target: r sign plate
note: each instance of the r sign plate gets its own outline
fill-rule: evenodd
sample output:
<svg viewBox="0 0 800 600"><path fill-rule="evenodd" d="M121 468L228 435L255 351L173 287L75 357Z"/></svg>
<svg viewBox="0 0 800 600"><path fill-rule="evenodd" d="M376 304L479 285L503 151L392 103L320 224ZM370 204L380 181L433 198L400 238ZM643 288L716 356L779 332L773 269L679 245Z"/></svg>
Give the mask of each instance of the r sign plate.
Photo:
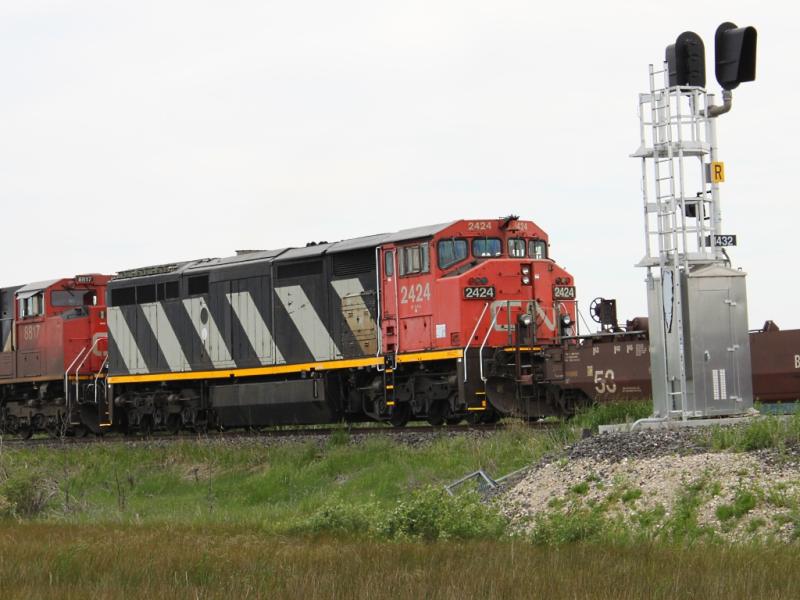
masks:
<svg viewBox="0 0 800 600"><path fill-rule="evenodd" d="M561 286L557 285L553 287L553 300L575 300L576 295L574 286Z"/></svg>

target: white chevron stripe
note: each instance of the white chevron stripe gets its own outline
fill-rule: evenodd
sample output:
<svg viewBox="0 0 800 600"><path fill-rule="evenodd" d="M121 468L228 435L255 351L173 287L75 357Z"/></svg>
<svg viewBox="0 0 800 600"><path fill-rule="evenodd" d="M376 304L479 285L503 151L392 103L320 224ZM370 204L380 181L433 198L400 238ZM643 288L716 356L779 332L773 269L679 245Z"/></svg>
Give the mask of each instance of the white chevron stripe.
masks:
<svg viewBox="0 0 800 600"><path fill-rule="evenodd" d="M358 278L354 278L350 279L330 281L340 298L343 298L347 296L360 296L364 291L363 286ZM366 309L366 304L364 303L363 298L361 303Z"/></svg>
<svg viewBox="0 0 800 600"><path fill-rule="evenodd" d="M275 291L293 322L312 354L315 360L330 360L342 357L341 353L337 347L305 293L299 285L276 287Z"/></svg>
<svg viewBox="0 0 800 600"><path fill-rule="evenodd" d="M185 298L183 302L190 319L194 325L196 330L202 341L207 354L215 368L226 368L233 365L233 361L230 352L227 347L222 338L213 316L202 298ZM200 314L203 308L207 308L208 316L207 324L203 324L200 319Z"/></svg>
<svg viewBox="0 0 800 600"><path fill-rule="evenodd" d="M251 345L258 354L259 339L264 341L268 354L260 357L262 364L281 363L286 362L277 346L249 291L243 291L225 294L229 301L246 334ZM275 361L271 360L274 352Z"/></svg>
<svg viewBox="0 0 800 600"><path fill-rule="evenodd" d="M125 364L127 372L134 374L147 373L148 371L146 364L140 350L124 316L121 309L117 307L108 307L107 322L109 334L114 341L119 351L120 356Z"/></svg>
<svg viewBox="0 0 800 600"><path fill-rule="evenodd" d="M364 326L368 329L375 331L375 323L363 297L364 288L358 277L344 280L337 280L330 282L342 301L343 311L343 315L345 312L345 299L347 299L347 308L356 309L363 315L367 315L368 320L362 327L360 323L354 323L348 318L347 323L351 329L358 328L360 333L363 332ZM370 342L360 338L358 342L363 352L368 353L370 350ZM375 333L375 341L377 344L377 333Z"/></svg>
<svg viewBox="0 0 800 600"><path fill-rule="evenodd" d="M162 353L166 360L171 371L181 371L188 362L178 339L168 319L165 311L161 303L159 302L150 305L142 305L143 312L149 323L159 344Z"/></svg>

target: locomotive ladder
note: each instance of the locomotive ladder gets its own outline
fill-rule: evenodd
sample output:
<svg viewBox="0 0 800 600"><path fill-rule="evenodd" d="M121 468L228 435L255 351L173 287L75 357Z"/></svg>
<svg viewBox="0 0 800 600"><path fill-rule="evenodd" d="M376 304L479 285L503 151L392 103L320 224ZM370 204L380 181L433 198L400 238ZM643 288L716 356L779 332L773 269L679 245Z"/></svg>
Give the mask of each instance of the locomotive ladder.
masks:
<svg viewBox="0 0 800 600"><path fill-rule="evenodd" d="M66 370L64 376L64 391L68 422L70 426L74 426L83 424L79 414L81 401L80 392L80 372L100 342L101 338L96 338L92 344L84 346L77 354ZM102 402L105 410L105 415L99 414L101 409L100 399L98 395L98 386L100 382L102 371L108 359L107 355L103 361L99 371L92 376L94 393L93 401L98 410L98 421L101 427L109 425L111 421L110 404L106 401ZM74 393L70 392L74 380Z"/></svg>
<svg viewBox="0 0 800 600"><path fill-rule="evenodd" d="M75 367L75 398L70 397L70 373L81 358L88 355L91 350L87 351L88 347L84 345L67 368L64 375L64 384L65 404L69 425L76 425L81 424L79 420L75 420L74 412L73 408L77 408L78 402L78 395L79 377L78 372L81 366Z"/></svg>

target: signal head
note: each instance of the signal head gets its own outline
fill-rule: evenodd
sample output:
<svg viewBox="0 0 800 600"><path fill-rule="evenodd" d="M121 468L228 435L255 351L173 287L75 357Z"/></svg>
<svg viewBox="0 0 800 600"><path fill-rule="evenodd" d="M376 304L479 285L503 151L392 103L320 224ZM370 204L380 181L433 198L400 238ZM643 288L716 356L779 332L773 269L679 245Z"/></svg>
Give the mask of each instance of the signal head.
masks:
<svg viewBox="0 0 800 600"><path fill-rule="evenodd" d="M688 30L679 35L675 43L666 48L666 61L668 65L670 86L690 86L705 87L706 82L704 44L699 35Z"/></svg>
<svg viewBox="0 0 800 600"><path fill-rule="evenodd" d="M757 30L753 27L737 27L734 23L724 22L718 28L715 35L715 70L716 78L722 88L726 90L731 90L735 88L742 82L755 81Z"/></svg>

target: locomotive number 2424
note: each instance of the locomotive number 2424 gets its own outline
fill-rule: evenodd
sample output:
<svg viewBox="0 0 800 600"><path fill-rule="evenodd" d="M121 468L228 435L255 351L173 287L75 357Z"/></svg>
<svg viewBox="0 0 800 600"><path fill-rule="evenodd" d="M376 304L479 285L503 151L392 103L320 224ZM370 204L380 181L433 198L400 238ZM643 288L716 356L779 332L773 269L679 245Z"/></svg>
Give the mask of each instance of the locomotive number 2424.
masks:
<svg viewBox="0 0 800 600"><path fill-rule="evenodd" d="M403 304L421 302L424 300L430 300L431 296L430 283L421 284L419 283L400 287L400 303Z"/></svg>

